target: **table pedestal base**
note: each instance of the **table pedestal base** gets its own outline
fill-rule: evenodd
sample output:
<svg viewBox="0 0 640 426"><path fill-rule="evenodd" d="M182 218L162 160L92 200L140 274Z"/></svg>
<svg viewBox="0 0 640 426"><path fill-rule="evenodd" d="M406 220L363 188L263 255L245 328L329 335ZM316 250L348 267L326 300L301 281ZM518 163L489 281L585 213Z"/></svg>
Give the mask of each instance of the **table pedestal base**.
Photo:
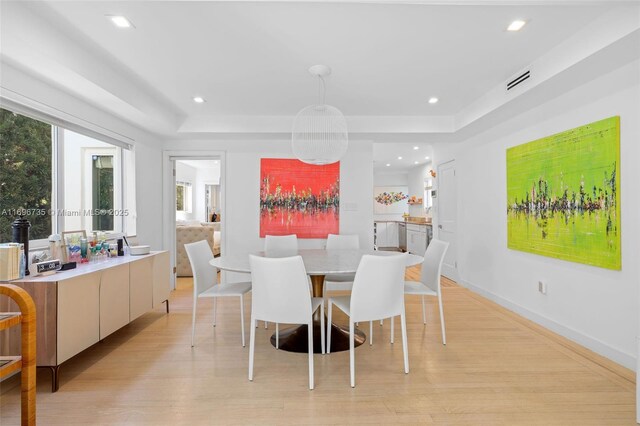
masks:
<svg viewBox="0 0 640 426"><path fill-rule="evenodd" d="M307 325L300 326L280 331L279 336L279 349L291 352L308 353L308 336ZM349 330L335 324L331 324L332 330L331 352L349 351ZM314 336L314 353L321 354L321 343L320 322L315 320L313 332ZM356 348L365 342L366 336L362 331L355 329L354 344ZM275 333L270 338L271 343L275 348L276 342L276 338Z"/></svg>

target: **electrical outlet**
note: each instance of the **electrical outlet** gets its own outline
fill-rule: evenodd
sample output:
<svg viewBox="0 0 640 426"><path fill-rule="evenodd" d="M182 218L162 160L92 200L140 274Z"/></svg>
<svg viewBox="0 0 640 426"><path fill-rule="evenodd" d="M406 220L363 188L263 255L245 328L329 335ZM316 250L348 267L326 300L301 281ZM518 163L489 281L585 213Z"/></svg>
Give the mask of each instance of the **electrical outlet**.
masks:
<svg viewBox="0 0 640 426"><path fill-rule="evenodd" d="M542 281L538 281L538 291L541 293L546 295L547 291L547 284Z"/></svg>

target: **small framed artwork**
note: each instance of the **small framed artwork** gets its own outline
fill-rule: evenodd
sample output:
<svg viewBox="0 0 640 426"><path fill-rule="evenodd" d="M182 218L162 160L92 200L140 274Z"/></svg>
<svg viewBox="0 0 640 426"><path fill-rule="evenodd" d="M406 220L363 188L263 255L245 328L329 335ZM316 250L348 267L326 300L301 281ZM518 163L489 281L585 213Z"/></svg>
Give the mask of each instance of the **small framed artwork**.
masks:
<svg viewBox="0 0 640 426"><path fill-rule="evenodd" d="M63 247L62 245L63 256L66 255L67 259L63 259L63 260L80 262L81 258L81 253L80 238L86 238L86 230L78 230L76 231L66 231L62 232L62 237Z"/></svg>
<svg viewBox="0 0 640 426"><path fill-rule="evenodd" d="M75 239L86 238L86 231L84 230L78 230L76 231L63 231L62 234L62 238L66 243L67 238L71 239Z"/></svg>
<svg viewBox="0 0 640 426"><path fill-rule="evenodd" d="M400 186L388 186L383 187L374 187L374 214L401 214L406 212L408 207L408 187Z"/></svg>

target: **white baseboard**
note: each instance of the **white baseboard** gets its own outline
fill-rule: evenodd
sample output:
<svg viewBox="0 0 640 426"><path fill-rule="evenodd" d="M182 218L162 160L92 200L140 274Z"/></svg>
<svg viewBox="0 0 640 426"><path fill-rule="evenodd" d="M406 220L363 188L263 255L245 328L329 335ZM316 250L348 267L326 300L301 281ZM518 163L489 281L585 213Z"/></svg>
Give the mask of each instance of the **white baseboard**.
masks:
<svg viewBox="0 0 640 426"><path fill-rule="evenodd" d="M509 300L488 291L465 280L460 280L459 283L470 290L514 312L556 333L581 345L631 370L636 371L637 363L635 356L619 350L601 341L569 327L563 325L551 319L530 310Z"/></svg>

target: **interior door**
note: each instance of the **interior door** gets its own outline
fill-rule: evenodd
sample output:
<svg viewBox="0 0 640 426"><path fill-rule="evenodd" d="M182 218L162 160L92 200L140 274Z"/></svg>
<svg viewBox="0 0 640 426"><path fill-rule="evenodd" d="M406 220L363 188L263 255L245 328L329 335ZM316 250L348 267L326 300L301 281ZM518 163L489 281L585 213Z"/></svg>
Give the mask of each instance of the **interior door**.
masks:
<svg viewBox="0 0 640 426"><path fill-rule="evenodd" d="M438 211L438 238L449 243L449 246L443 263L442 274L453 280L457 280L458 276L457 271L456 223L457 217L457 191L455 165L455 160L439 165L437 177L438 181L437 199Z"/></svg>

